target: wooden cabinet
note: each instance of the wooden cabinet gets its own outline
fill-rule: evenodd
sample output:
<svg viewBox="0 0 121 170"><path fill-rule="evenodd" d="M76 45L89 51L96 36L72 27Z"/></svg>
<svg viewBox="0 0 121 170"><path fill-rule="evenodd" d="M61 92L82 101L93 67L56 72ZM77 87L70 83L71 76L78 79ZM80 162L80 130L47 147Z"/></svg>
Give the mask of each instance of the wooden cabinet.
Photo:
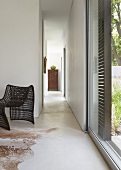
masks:
<svg viewBox="0 0 121 170"><path fill-rule="evenodd" d="M48 70L48 91L58 91L58 70Z"/></svg>

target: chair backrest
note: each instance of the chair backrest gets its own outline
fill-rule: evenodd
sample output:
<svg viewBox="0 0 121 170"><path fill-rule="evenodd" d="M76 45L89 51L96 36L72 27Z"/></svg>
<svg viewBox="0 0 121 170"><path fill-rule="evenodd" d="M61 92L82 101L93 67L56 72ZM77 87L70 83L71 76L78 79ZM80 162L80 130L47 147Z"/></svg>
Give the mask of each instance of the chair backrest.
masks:
<svg viewBox="0 0 121 170"><path fill-rule="evenodd" d="M6 102L9 101L25 101L27 97L29 91L29 87L22 87L10 85L7 85L6 88L5 92L4 99Z"/></svg>

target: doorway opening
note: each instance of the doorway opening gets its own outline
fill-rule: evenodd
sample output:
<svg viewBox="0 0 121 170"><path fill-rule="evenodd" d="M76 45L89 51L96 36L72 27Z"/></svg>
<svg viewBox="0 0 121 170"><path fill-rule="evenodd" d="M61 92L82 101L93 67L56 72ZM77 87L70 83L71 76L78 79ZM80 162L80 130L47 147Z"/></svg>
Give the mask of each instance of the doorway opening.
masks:
<svg viewBox="0 0 121 170"><path fill-rule="evenodd" d="M53 36L53 34L49 29L49 33L48 34L48 30L50 26L50 22L48 24L48 21L44 20L43 25L43 46L43 84L43 105L44 103L44 97L53 92L56 93L61 92L64 97L66 96L66 87L65 89L66 83L66 48L63 48L63 43L62 38L59 37L60 35L57 28L56 33L56 37L51 37L51 33ZM53 25L56 23L52 22L51 23ZM54 29L53 27L52 25L52 29Z"/></svg>

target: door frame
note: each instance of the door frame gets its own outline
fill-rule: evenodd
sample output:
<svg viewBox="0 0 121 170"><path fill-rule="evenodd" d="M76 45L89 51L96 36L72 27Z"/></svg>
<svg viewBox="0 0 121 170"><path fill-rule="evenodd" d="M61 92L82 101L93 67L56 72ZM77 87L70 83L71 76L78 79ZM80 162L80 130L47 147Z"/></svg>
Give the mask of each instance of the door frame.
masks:
<svg viewBox="0 0 121 170"><path fill-rule="evenodd" d="M64 59L63 61L64 65L64 69L63 67L64 71L64 83L63 81L64 85L64 96L66 99L66 47L64 47L63 49L63 53Z"/></svg>

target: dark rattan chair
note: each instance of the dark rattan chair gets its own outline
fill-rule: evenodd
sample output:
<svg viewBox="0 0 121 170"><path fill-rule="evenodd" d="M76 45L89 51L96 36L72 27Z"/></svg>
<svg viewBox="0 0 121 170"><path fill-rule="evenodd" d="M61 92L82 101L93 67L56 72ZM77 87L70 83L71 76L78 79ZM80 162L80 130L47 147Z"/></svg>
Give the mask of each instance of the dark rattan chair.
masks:
<svg viewBox="0 0 121 170"><path fill-rule="evenodd" d="M10 119L13 120L24 120L32 122L34 125L34 89L33 85L31 85L28 87L22 87L10 85L7 85L4 96L1 100L0 98L0 127L2 127L6 129L10 130L10 128L9 123L5 114L5 107L10 107Z"/></svg>

